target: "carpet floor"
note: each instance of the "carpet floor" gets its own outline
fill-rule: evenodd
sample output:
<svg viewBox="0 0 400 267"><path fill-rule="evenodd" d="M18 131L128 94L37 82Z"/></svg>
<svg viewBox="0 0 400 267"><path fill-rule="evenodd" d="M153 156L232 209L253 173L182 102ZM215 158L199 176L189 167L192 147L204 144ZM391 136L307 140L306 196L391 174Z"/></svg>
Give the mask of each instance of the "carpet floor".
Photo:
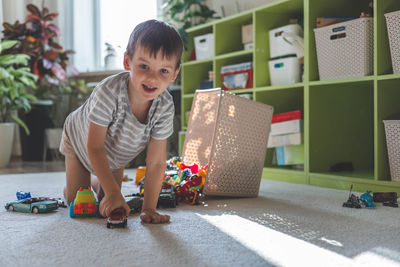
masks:
<svg viewBox="0 0 400 267"><path fill-rule="evenodd" d="M331 189L266 180L262 180L258 198L235 198L207 197L202 200L201 205L193 206L182 203L175 208L163 209L162 212L171 215L171 223L163 225L149 225L141 223L138 214L129 215L127 228L107 229L105 218L70 219L68 209L60 208L55 212L44 214L31 214L5 211L4 207L0 209L0 266L400 266L400 209L382 206L379 202L375 209L359 209L343 208L342 204L348 197L348 191ZM19 190L31 192L32 196L61 197L65 179L65 172L0 175L0 203L4 205L16 198L15 193ZM135 193L137 189L133 182L123 182L123 193ZM129 176L134 177L135 170L126 170Z"/></svg>

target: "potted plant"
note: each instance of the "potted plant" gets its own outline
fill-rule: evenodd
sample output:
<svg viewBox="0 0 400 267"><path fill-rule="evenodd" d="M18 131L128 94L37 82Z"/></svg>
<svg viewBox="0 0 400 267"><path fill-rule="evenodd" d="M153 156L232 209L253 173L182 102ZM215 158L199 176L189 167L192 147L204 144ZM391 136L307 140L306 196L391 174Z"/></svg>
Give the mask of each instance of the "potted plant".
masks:
<svg viewBox="0 0 400 267"><path fill-rule="evenodd" d="M37 76L37 89L31 92L37 97L36 101L31 102L32 110L28 113L21 117L27 124L31 130L31 135L26 137L25 132L21 131L22 154L23 160L32 161L38 161L42 159L44 143L45 129L54 127L55 124L63 124L54 122L50 115L52 109L57 109L63 106L58 103L64 103L69 94L68 87L62 85L67 80L66 70L68 69L74 74L79 74L72 65L68 63L69 55L74 52L71 50L64 51L61 45L56 42L55 38L60 36L60 29L52 22L58 15L58 13L53 13L43 6L41 10L36 6L32 4L27 5L28 13L24 22L20 23L18 20L13 24L7 23L3 23L4 28L3 32L5 40L17 40L20 42L13 47L11 53L22 53L30 56L29 65L31 72Z"/></svg>
<svg viewBox="0 0 400 267"><path fill-rule="evenodd" d="M14 133L14 123L9 121L13 121L20 125L29 136L29 130L24 122L14 114L11 112L21 110L25 112L29 111L31 108L29 100L36 100L35 96L27 92L27 87L35 88L37 77L30 72L30 70L27 66L29 61L29 56L24 54L8 54L9 50L19 42L17 41L0 41L0 143L2 148L0 152L0 168L8 165L11 156Z"/></svg>
<svg viewBox="0 0 400 267"><path fill-rule="evenodd" d="M205 23L211 19L217 19L221 17L215 16L216 12L212 10L206 5L204 0L168 0L163 6L163 19L167 22L171 24L176 27L185 45L187 42L187 36L186 29L198 25Z"/></svg>

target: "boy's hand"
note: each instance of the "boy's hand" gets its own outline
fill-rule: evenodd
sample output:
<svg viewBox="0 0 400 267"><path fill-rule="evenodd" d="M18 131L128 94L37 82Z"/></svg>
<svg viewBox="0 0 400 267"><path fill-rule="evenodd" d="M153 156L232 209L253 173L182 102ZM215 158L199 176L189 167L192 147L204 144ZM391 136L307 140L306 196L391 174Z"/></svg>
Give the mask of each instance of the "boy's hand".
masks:
<svg viewBox="0 0 400 267"><path fill-rule="evenodd" d="M153 209L146 209L142 210L140 217L143 223L151 223L155 224L162 223L168 223L170 220L170 216L168 215L164 215L160 214Z"/></svg>
<svg viewBox="0 0 400 267"><path fill-rule="evenodd" d="M122 207L126 212L127 217L130 213L130 209L121 193L119 192L114 192L116 193L106 194L105 195L101 201L100 204L99 210L101 215L105 217L108 217L111 213L114 210L121 207Z"/></svg>

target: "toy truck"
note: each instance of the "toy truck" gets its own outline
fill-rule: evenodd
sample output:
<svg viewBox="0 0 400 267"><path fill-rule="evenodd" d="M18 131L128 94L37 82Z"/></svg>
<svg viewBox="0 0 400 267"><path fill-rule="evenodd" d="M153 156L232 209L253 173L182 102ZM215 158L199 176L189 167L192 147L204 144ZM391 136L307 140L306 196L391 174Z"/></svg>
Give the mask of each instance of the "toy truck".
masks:
<svg viewBox="0 0 400 267"><path fill-rule="evenodd" d="M70 205L70 217L72 218L87 217L91 217L98 216L99 212L99 205L96 201L95 197L92 190L91 191L90 186L88 189L84 189L80 188L77 193L75 199Z"/></svg>

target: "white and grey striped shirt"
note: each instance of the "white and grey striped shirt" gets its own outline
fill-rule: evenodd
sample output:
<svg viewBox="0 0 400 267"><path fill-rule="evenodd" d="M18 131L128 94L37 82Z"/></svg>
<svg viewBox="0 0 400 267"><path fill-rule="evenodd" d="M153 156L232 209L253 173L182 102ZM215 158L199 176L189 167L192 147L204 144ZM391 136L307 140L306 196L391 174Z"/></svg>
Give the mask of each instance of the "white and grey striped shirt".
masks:
<svg viewBox="0 0 400 267"><path fill-rule="evenodd" d="M173 133L173 127L174 105L172 98L168 91L165 91L154 99L149 110L147 124L143 124L139 122L132 112L128 96L129 72L123 72L106 78L98 85L84 104L68 116L64 125L66 131L78 158L88 171L94 173L88 156L87 147L87 142L90 121L108 128L105 143L105 148L111 171L124 167L142 151L147 145L151 137L160 140L168 138Z"/></svg>

